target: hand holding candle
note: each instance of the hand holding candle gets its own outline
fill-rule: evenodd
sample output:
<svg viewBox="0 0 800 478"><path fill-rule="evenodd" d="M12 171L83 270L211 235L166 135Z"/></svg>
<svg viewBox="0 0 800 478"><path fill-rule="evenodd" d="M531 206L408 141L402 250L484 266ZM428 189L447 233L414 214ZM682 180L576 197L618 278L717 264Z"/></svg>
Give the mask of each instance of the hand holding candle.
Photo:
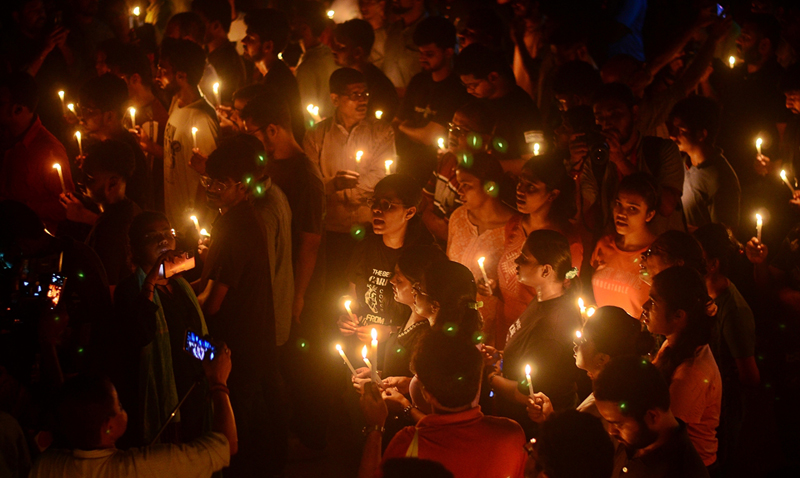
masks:
<svg viewBox="0 0 800 478"><path fill-rule="evenodd" d="M202 235L201 232L201 230L198 219L196 215L192 215L191 214L190 219L194 225L195 228L198 234L198 235Z"/></svg>
<svg viewBox="0 0 800 478"><path fill-rule="evenodd" d="M534 396L534 391L531 380L531 367L528 363L525 367L526 380L527 380L529 392L529 395L532 399Z"/></svg>
<svg viewBox="0 0 800 478"><path fill-rule="evenodd" d="M756 146L758 155L761 155L762 153L762 149L763 139L760 137L756 139Z"/></svg>
<svg viewBox="0 0 800 478"><path fill-rule="evenodd" d="M488 287L489 285L489 279L484 265L485 261L485 257L481 256L483 257L478 258L477 262L481 271L484 281Z"/></svg>
<svg viewBox="0 0 800 478"><path fill-rule="evenodd" d="M347 357L340 344L336 344L336 349L346 365L347 365L351 372L353 376L357 375L356 371L351 363Z"/></svg>
<svg viewBox="0 0 800 478"><path fill-rule="evenodd" d="M52 168L56 169L59 177L62 191L62 193L66 193L65 180L64 182L63 174L60 163L54 163Z"/></svg>
<svg viewBox="0 0 800 478"><path fill-rule="evenodd" d="M757 232L756 236L759 243L763 242L762 241L762 232L763 222L762 217L760 214L756 214L756 232Z"/></svg>

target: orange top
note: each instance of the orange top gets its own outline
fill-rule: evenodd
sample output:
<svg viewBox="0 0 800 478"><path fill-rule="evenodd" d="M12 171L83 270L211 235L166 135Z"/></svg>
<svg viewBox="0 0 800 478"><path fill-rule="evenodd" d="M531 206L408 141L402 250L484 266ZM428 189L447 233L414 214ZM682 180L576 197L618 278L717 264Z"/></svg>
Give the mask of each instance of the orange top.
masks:
<svg viewBox="0 0 800 478"><path fill-rule="evenodd" d="M643 310L643 306L648 299L650 286L641 279L639 266L642 254L647 251L649 245L640 250L632 251L622 251L616 245L614 233L600 239L595 248L590 264L596 269L592 279L592 284L595 300L599 307L610 305L622 308L630 315L636 318L640 317Z"/></svg>

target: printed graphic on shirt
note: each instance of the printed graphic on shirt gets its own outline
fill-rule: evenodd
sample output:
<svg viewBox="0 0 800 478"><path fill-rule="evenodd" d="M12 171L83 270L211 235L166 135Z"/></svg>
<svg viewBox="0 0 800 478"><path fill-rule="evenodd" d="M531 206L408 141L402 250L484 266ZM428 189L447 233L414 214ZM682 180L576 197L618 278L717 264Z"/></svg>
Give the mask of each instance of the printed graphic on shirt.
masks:
<svg viewBox="0 0 800 478"><path fill-rule="evenodd" d="M436 115L437 111L431 109L430 106L431 105L427 105L423 108L419 107L420 106L415 106L415 112L420 113L422 113L423 117L423 118L427 119L428 117L432 117Z"/></svg>
<svg viewBox="0 0 800 478"><path fill-rule="evenodd" d="M182 151L182 147L180 142L174 140L176 128L173 124L167 123L164 134L166 139L166 143L169 144L169 151L170 159L168 167L171 169L174 169L176 165L176 158L178 154Z"/></svg>
<svg viewBox="0 0 800 478"><path fill-rule="evenodd" d="M373 268L367 284L367 289L364 297L364 301L372 313L365 316L365 322L377 323L383 325L387 322L385 318L380 316L385 310L390 277L392 272Z"/></svg>

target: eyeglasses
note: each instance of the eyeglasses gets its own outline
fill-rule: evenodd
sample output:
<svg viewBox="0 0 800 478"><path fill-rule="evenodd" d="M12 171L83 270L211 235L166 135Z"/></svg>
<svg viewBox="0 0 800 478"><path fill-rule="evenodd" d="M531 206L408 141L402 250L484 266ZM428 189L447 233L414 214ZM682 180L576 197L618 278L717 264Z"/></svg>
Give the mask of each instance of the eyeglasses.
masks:
<svg viewBox="0 0 800 478"><path fill-rule="evenodd" d="M351 101L368 100L370 95L371 94L367 91L362 91L364 92L355 92L348 94L341 94L338 96L346 97L350 99Z"/></svg>
<svg viewBox="0 0 800 478"><path fill-rule="evenodd" d="M174 239L176 236L174 229L169 229L171 230L159 231L145 234L143 237L144 241L148 243L159 243L166 240Z"/></svg>
<svg viewBox="0 0 800 478"><path fill-rule="evenodd" d="M472 131L465 127L457 125L451 122L452 123L448 123L449 133L451 136L458 137L462 137L470 133Z"/></svg>
<svg viewBox="0 0 800 478"><path fill-rule="evenodd" d="M367 206L371 209L377 209L382 212L386 212L390 210L395 206L402 207L404 204L392 202L388 199L382 198L378 199L374 198L367 199Z"/></svg>
<svg viewBox="0 0 800 478"><path fill-rule="evenodd" d="M201 183L205 189L209 191L218 192L223 192L231 186L226 183L206 176L201 176ZM237 182L232 185L235 186L242 183L241 182Z"/></svg>
<svg viewBox="0 0 800 478"><path fill-rule="evenodd" d="M418 282L412 286L412 290L414 294L426 297L430 297L426 292L422 290L421 284Z"/></svg>

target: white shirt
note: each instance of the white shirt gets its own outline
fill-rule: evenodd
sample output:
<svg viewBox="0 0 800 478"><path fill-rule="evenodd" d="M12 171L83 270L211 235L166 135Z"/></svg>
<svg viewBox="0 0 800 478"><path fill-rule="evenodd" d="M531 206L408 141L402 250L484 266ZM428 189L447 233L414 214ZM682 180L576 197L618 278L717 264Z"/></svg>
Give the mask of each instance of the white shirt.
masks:
<svg viewBox="0 0 800 478"><path fill-rule="evenodd" d="M230 465L230 452L228 440L222 433L209 433L187 444L175 445L158 445L125 451L116 449L84 450L48 450L36 460L29 478L102 478L150 477L191 478L210 477L212 473Z"/></svg>
<svg viewBox="0 0 800 478"><path fill-rule="evenodd" d="M192 128L197 127L196 146L205 157L216 149L219 126L214 108L203 98L183 107L178 107L178 100L176 95L170 106L168 119L164 135L164 190L165 212L172 225L176 228L187 222L190 215L194 214L195 200L200 184L200 175L190 167L189 162L192 156L193 141Z"/></svg>

